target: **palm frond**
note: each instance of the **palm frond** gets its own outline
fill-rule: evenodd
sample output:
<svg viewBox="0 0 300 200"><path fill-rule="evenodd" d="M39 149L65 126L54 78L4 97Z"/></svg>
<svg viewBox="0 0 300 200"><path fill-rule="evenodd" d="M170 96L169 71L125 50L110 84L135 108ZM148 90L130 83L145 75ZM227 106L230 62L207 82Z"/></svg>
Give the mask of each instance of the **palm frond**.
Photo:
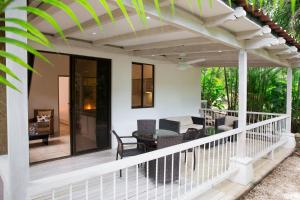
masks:
<svg viewBox="0 0 300 200"><path fill-rule="evenodd" d="M122 0L116 0L117 5L118 5L126 19L132 30L135 32L135 29L133 24L129 16L125 6Z"/></svg>
<svg viewBox="0 0 300 200"><path fill-rule="evenodd" d="M76 3L77 1L77 3L85 8L85 10L87 10L94 20L98 26L101 31L101 21L100 21L98 16L95 10L89 2L85 0L75 0Z"/></svg>
<svg viewBox="0 0 300 200"><path fill-rule="evenodd" d="M44 34L40 32L37 28L30 23L16 18L0 18L0 21L9 22L19 26L33 35L37 37L46 44L46 46L52 47L52 46L47 38Z"/></svg>
<svg viewBox="0 0 300 200"><path fill-rule="evenodd" d="M44 61L48 63L50 63L50 61L48 59L35 49L26 43L18 40L16 39L5 37L0 37L0 43L9 44L11 44L19 47L22 48L27 51L38 57Z"/></svg>
<svg viewBox="0 0 300 200"><path fill-rule="evenodd" d="M76 15L70 7L61 1L53 0L39 0L47 4L49 4L63 11L71 18L81 31L83 31L83 29L80 22L77 17Z"/></svg>
<svg viewBox="0 0 300 200"><path fill-rule="evenodd" d="M102 5L110 17L112 21L113 23L114 21L114 17L108 4L106 0L99 0Z"/></svg>
<svg viewBox="0 0 300 200"><path fill-rule="evenodd" d="M4 77L0 75L0 83L9 87L13 89L18 92L21 92L18 88L5 78Z"/></svg>
<svg viewBox="0 0 300 200"><path fill-rule="evenodd" d="M16 9L22 10L28 12L26 13L31 13L36 15L42 18L52 26L60 36L60 37L66 41L65 35L64 35L62 30L60 26L56 20L49 14L45 11L41 10L41 9L29 6L25 7L17 7Z"/></svg>
<svg viewBox="0 0 300 200"><path fill-rule="evenodd" d="M2 57L6 59L8 59L31 71L35 72L33 73L39 73L29 65L27 63L17 56L11 53L1 50L0 51L0 57Z"/></svg>

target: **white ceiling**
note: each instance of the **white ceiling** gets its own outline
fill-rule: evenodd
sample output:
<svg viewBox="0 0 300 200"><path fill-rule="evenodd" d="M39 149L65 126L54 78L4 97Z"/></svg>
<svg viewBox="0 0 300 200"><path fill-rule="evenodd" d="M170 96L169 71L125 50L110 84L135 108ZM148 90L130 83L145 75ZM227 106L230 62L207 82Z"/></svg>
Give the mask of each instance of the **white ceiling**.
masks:
<svg viewBox="0 0 300 200"><path fill-rule="evenodd" d="M101 48L102 45L111 45L127 48L125 47L136 45L145 45L160 42L185 40L191 38L205 38L204 35L176 26L177 21L172 21L172 24L163 21L156 17L151 16L147 21L147 25L143 24L137 15L133 14L133 10L131 7L128 11L132 22L137 33L143 30L143 34L139 34L135 35L125 18L117 19L115 23L103 23L101 31L95 22L95 24L85 29L84 32L77 31L68 34L68 37L81 40L88 41L92 43L101 39L102 43L94 46ZM222 51L227 49L226 45L231 45L219 43L212 48L205 49L207 44L199 44L197 45L201 46L201 56L194 53L192 54L176 51L168 60L175 62L185 53L187 58L191 59L204 58L207 60L201 64L208 65L237 65L237 50L229 52ZM211 8L208 1L202 1L202 11L201 15L197 4L197 0L176 0L176 9L182 9L192 14L204 22L208 19L215 18L229 13L233 13L234 10L228 6L221 0L214 0ZM227 20L216 27L228 32L234 36L241 32L260 30L261 26L252 21L246 17L241 17L234 20ZM74 22L62 11L51 13L64 30L75 26ZM69 5L76 14L81 22L86 22L92 18L83 7L73 2ZM261 64L266 66L277 65L270 59L267 60L262 57L252 54L249 58L249 64L257 65ZM48 24L42 21L38 21L37 27L45 33L55 34L54 29ZM106 12L98 0L89 0L99 16L103 16ZM144 33L153 29L153 28L167 26L175 26L176 30L167 32L162 29L149 34ZM108 0L110 4L110 8L114 10L118 9L114 1ZM282 48L285 49L290 48L286 45L281 45L280 47L276 46L268 47L268 49ZM121 40L111 39L128 34ZM152 59L161 59L161 56L151 56ZM170 51L174 51L174 45L170 44ZM216 43L216 41L207 39L208 43ZM184 44L180 46L188 47L193 44ZM156 47L153 52L162 50ZM110 42L103 44L106 38ZM292 62L299 62L295 58ZM216 30L213 26L211 30ZM137 51L132 51L133 55ZM262 36L256 36L257 39ZM216 34L212 32L211 35ZM276 57L276 55L271 55Z"/></svg>

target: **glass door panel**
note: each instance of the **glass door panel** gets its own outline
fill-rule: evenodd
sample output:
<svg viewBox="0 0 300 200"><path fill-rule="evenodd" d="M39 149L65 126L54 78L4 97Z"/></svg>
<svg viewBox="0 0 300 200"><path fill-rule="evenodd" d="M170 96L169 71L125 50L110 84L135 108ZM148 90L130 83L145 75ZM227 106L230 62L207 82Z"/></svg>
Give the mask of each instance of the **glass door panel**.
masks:
<svg viewBox="0 0 300 200"><path fill-rule="evenodd" d="M110 126L110 60L106 60L82 57L74 56L72 58L72 78L73 87L72 91L73 119L73 132L72 130L73 142L73 154L100 149L104 149L110 147L110 136L109 132Z"/></svg>

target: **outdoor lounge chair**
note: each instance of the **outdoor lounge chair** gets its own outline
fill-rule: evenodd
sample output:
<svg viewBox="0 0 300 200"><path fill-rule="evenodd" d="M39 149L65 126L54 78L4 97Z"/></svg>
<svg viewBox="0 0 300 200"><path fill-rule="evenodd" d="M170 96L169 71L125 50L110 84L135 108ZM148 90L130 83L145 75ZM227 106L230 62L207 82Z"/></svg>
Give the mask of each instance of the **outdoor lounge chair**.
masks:
<svg viewBox="0 0 300 200"><path fill-rule="evenodd" d="M117 161L120 155L120 159L123 159L124 157L135 156L146 152L146 148L144 144L143 143L135 142L123 142L122 139L125 138L135 138L132 136L120 136L113 130L112 129L112 134L114 134L117 140L118 144L116 156L116 159ZM134 148L124 149L124 146L128 146L129 145L136 145L136 148ZM122 177L122 170L120 170L120 177ZM144 148L141 148L142 147Z"/></svg>
<svg viewBox="0 0 300 200"><path fill-rule="evenodd" d="M215 119L215 127L216 133L224 132L227 131L238 128L238 118L233 116L224 116L226 117L222 117Z"/></svg>
<svg viewBox="0 0 300 200"><path fill-rule="evenodd" d="M201 117L187 116L183 116L179 117L169 117L165 119L160 119L159 124L159 128L162 129L170 130L181 134L184 133L186 133L189 128L194 128L198 130L205 129L205 119Z"/></svg>

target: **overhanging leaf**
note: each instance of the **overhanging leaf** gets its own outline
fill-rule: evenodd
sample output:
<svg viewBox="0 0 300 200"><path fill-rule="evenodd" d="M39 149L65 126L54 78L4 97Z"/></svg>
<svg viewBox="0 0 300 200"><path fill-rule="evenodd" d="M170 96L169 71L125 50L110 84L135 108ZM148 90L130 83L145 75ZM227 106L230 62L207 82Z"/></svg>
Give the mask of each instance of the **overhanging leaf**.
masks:
<svg viewBox="0 0 300 200"><path fill-rule="evenodd" d="M53 0L39 0L43 2L51 5L58 8L66 13L75 23L82 32L83 30L83 29L76 15L70 7L61 1Z"/></svg>
<svg viewBox="0 0 300 200"><path fill-rule="evenodd" d="M0 74L0 83L1 83L19 92L22 92L18 89L10 82L2 76Z"/></svg>
<svg viewBox="0 0 300 200"><path fill-rule="evenodd" d="M19 81L21 81L14 72L10 70L10 69L1 63L0 64L0 71L2 71L7 74L14 78L15 79Z"/></svg>
<svg viewBox="0 0 300 200"><path fill-rule="evenodd" d="M38 72L29 65L17 56L11 53L1 50L0 51L0 57L6 58L14 62L27 69L34 72L35 73L36 73Z"/></svg>
<svg viewBox="0 0 300 200"><path fill-rule="evenodd" d="M131 20L129 16L125 6L123 2L121 1L123 0L116 0L117 5L118 5L126 19L132 30L135 32L135 29Z"/></svg>
<svg viewBox="0 0 300 200"><path fill-rule="evenodd" d="M86 9L92 17L98 26L101 31L101 21L99 19L97 14L94 9L88 1L84 0L75 0L75 1Z"/></svg>
<svg viewBox="0 0 300 200"><path fill-rule="evenodd" d="M160 7L159 0L154 0L154 2L155 8L160 18L161 19L162 19L161 16L161 12Z"/></svg>
<svg viewBox="0 0 300 200"><path fill-rule="evenodd" d="M21 19L13 18L0 18L0 21L10 22L14 24L18 25L23 28L29 32L42 40L48 46L52 47L52 46L49 41L45 36L44 34L40 32L37 28L30 23L22 20Z"/></svg>
<svg viewBox="0 0 300 200"><path fill-rule="evenodd" d="M12 38L4 37L0 37L0 43L8 44L7 43L20 47L21 48L22 48L27 51L38 57L48 63L50 63L50 61L44 56L39 52L29 45L23 42Z"/></svg>
<svg viewBox="0 0 300 200"><path fill-rule="evenodd" d="M57 22L51 15L44 11L38 8L33 7L29 6L25 7L18 7L15 9L23 10L29 13L35 14L36 15L42 18L52 26L60 36L62 39L66 40L66 39L60 26Z"/></svg>
<svg viewBox="0 0 300 200"><path fill-rule="evenodd" d="M29 32L25 31L22 29L15 27L4 26L0 26L0 30L3 31L14 33L14 34L19 35L32 41L34 41L40 44L45 46L50 47L50 46L39 38L33 35Z"/></svg>
<svg viewBox="0 0 300 200"><path fill-rule="evenodd" d="M114 22L114 18L110 8L106 0L99 0L102 5L106 11L107 13L110 17L113 22Z"/></svg>

